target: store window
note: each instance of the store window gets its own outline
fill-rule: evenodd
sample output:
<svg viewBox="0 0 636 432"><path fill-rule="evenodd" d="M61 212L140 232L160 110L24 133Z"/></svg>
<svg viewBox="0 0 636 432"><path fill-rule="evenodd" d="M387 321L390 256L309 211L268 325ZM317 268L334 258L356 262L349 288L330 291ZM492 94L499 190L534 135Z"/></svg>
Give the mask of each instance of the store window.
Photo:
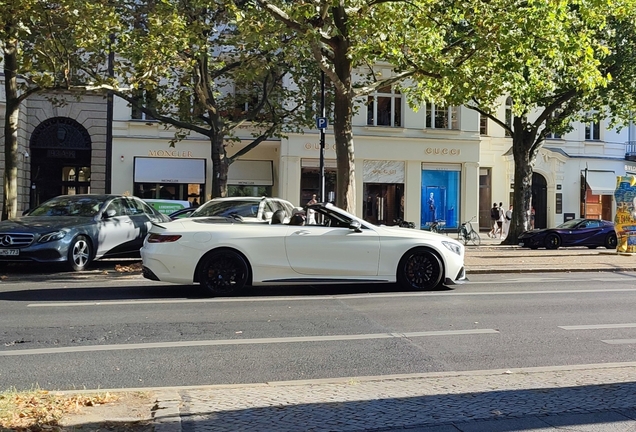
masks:
<svg viewBox="0 0 636 432"><path fill-rule="evenodd" d="M227 184L228 188L227 196L272 196L273 178L273 162L268 160L263 161L251 160L236 160L229 167Z"/></svg>
<svg viewBox="0 0 636 432"><path fill-rule="evenodd" d="M430 226L432 222L437 222L447 229L455 229L459 226L460 204L460 182L461 166L457 165L434 165L422 164L421 197L421 220L420 227L426 229Z"/></svg>
<svg viewBox="0 0 636 432"><path fill-rule="evenodd" d="M402 99L401 94L398 89L390 86L379 88L373 95L368 96L367 109L367 125L379 126L402 127Z"/></svg>
<svg viewBox="0 0 636 432"><path fill-rule="evenodd" d="M134 157L134 184L133 195L143 199L155 199L189 201L193 205L198 205L204 201L205 195L205 177L206 159L181 159Z"/></svg>
<svg viewBox="0 0 636 432"><path fill-rule="evenodd" d="M364 220L377 225L395 225L403 221L404 215L404 184L384 184L364 183L363 216Z"/></svg>
<svg viewBox="0 0 636 432"><path fill-rule="evenodd" d="M363 219L374 224L395 225L400 223L404 217L404 197L405 165L404 161L370 160L364 160L363 165Z"/></svg>

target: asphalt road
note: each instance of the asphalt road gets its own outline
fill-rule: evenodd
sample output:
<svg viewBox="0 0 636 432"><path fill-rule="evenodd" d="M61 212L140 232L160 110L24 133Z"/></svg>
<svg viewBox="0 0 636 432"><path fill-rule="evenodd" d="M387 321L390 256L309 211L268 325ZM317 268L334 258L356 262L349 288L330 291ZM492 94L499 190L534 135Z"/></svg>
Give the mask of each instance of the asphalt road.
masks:
<svg viewBox="0 0 636 432"><path fill-rule="evenodd" d="M11 275L0 282L0 388L95 389L220 384L447 371L459 371L633 361L636 348L636 273L553 273L472 275L470 283L449 291L405 292L394 286L278 287L254 290L242 298L210 299L196 287L165 284L143 280L138 276L108 277L97 272L88 278L77 278L72 274L27 278Z"/></svg>

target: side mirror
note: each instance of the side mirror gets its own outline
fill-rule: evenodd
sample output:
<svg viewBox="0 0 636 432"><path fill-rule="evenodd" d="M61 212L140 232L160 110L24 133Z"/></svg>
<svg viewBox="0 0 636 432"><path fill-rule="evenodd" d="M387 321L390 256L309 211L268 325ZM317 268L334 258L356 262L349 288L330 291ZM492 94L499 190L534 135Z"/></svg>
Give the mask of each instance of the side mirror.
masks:
<svg viewBox="0 0 636 432"><path fill-rule="evenodd" d="M271 220L272 216L273 216L273 212L269 211L265 211L264 214L265 221L266 220Z"/></svg>
<svg viewBox="0 0 636 432"><path fill-rule="evenodd" d="M114 217L116 215L116 211L113 209L109 209L105 211L103 215L103 218L106 219Z"/></svg>
<svg viewBox="0 0 636 432"><path fill-rule="evenodd" d="M351 221L348 227L356 232L362 232L361 225L361 223L357 221Z"/></svg>

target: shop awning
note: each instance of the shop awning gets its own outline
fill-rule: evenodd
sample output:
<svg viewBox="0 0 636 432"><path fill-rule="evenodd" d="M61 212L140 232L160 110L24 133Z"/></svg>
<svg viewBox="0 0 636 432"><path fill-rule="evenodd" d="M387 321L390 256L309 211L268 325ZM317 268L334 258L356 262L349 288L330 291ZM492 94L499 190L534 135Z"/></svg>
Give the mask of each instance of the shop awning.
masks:
<svg viewBox="0 0 636 432"><path fill-rule="evenodd" d="M614 171L587 171L587 181L588 189L590 189L594 195L614 195L617 182L617 177Z"/></svg>
<svg viewBox="0 0 636 432"><path fill-rule="evenodd" d="M190 184L204 184L206 181L205 177L206 159L181 159L134 157L134 182L139 183L167 183Z"/></svg>
<svg viewBox="0 0 636 432"><path fill-rule="evenodd" d="M227 185L242 185L265 186L273 186L273 165L272 161L247 161L237 160L231 164L229 168Z"/></svg>

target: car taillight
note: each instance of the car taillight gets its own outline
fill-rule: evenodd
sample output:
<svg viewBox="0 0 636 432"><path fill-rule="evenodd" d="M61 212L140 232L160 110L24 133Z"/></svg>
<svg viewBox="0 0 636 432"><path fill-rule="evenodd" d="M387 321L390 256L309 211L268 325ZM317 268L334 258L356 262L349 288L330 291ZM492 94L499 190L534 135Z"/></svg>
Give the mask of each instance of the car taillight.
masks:
<svg viewBox="0 0 636 432"><path fill-rule="evenodd" d="M154 234L154 233L149 235L147 239L148 243L159 243L174 242L181 238L183 236L179 235L170 235Z"/></svg>

